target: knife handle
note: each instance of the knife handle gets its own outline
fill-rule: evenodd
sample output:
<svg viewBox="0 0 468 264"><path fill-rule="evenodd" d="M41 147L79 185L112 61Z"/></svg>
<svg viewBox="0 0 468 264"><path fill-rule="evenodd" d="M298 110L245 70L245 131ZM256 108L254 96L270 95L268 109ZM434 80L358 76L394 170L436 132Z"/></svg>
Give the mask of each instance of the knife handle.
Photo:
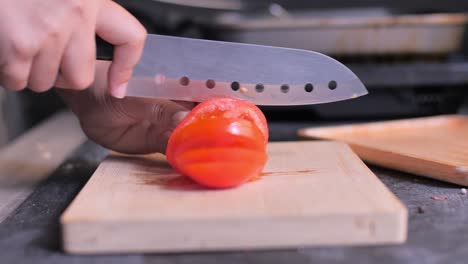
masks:
<svg viewBox="0 0 468 264"><path fill-rule="evenodd" d="M112 61L113 57L114 46L111 44L107 42L98 36L96 34L96 58L97 60L101 60Z"/></svg>

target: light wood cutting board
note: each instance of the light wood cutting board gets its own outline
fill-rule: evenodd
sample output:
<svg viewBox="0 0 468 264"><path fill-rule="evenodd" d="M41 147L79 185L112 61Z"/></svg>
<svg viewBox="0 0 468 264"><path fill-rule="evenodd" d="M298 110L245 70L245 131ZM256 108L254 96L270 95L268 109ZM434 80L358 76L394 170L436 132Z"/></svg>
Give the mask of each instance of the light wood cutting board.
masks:
<svg viewBox="0 0 468 264"><path fill-rule="evenodd" d="M364 124L317 128L306 128L299 131L300 135L307 138L325 139L341 141L349 144L356 153L365 161L382 166L461 185L468 186L468 117L460 115L444 115L432 117L416 118L392 121L387 121Z"/></svg>
<svg viewBox="0 0 468 264"><path fill-rule="evenodd" d="M320 245L340 245L401 243L406 240L407 228L407 209L378 179L352 151L346 144L332 142L285 142L269 144L269 161L261 178L237 188L225 190L207 190L175 173L165 161L162 155L135 157L113 155L104 160L86 185L62 216L61 220L64 248L69 253L151 252L209 251L220 250L285 248Z"/></svg>

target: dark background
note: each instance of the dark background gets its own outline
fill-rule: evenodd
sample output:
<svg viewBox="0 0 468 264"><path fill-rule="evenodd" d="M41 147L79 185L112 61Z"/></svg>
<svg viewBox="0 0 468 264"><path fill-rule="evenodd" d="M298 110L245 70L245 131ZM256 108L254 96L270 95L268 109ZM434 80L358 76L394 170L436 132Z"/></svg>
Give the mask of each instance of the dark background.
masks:
<svg viewBox="0 0 468 264"><path fill-rule="evenodd" d="M393 55L387 56L368 56L364 58L357 56L350 58L336 57L352 69L368 87L370 94L356 100L320 105L297 107L262 107L267 117L271 121L349 121L393 119L409 117L456 113L466 104L468 76L468 34L465 34L465 40L459 51L441 56L422 56L417 57ZM196 17L209 18L219 14L221 10L198 8L188 8L160 3L150 0L117 0L137 17L151 33L165 34L203 38L215 38L218 32L206 29L206 25L200 26L195 21ZM65 107L53 90L39 95L26 91L18 93L7 93L6 97L0 105L4 111L3 126L7 127L8 134L7 139L11 140L52 113ZM421 0L409 1L378 1L374 0L348 1L339 0L317 1L300 1L280 0L276 2L288 10L300 10L313 9L386 7L394 14L418 14L468 11L468 1L425 1ZM244 8L237 12L244 13L264 12L269 1L237 1L244 3ZM229 0L216 0L220 2L229 2ZM0 136L0 147L3 142ZM455 67L458 71L454 72Z"/></svg>

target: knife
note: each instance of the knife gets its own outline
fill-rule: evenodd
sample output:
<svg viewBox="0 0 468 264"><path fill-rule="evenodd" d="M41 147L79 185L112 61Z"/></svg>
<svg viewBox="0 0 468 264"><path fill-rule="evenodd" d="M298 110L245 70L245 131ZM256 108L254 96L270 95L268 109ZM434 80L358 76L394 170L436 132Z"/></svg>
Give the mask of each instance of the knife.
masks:
<svg viewBox="0 0 468 264"><path fill-rule="evenodd" d="M127 89L127 96L161 98L175 100L200 102L214 97L227 96L250 101L258 105L302 105L334 102L358 97L367 94L367 89L355 74L344 65L332 58L317 52L296 49L216 41L148 34L141 58L135 67ZM113 47L97 37L97 59L112 60Z"/></svg>

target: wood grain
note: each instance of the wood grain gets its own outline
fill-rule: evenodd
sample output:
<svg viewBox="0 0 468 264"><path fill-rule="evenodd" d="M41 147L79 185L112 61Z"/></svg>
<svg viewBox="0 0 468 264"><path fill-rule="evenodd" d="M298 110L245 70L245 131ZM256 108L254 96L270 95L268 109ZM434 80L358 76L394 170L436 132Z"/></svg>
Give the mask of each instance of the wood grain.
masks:
<svg viewBox="0 0 468 264"><path fill-rule="evenodd" d="M332 142L285 142L268 144L269 161L261 178L237 188L225 190L207 190L179 175L172 170L162 155L136 157L112 155L102 162L93 176L61 217L64 248L69 253L148 252L211 251L218 250L281 248L320 245L341 245L399 243L405 242L407 229L407 210L398 200L345 144Z"/></svg>
<svg viewBox="0 0 468 264"><path fill-rule="evenodd" d="M0 149L0 223L34 190L34 188L37 184L48 176L79 146L87 139L81 129L78 122L73 114L69 112L60 112L24 134L8 145Z"/></svg>
<svg viewBox="0 0 468 264"><path fill-rule="evenodd" d="M468 186L468 117L459 115L445 115L440 116L381 122L366 124L319 128L308 128L300 130L298 134L303 137L336 140L349 143L353 150L364 160L370 163L448 182Z"/></svg>

